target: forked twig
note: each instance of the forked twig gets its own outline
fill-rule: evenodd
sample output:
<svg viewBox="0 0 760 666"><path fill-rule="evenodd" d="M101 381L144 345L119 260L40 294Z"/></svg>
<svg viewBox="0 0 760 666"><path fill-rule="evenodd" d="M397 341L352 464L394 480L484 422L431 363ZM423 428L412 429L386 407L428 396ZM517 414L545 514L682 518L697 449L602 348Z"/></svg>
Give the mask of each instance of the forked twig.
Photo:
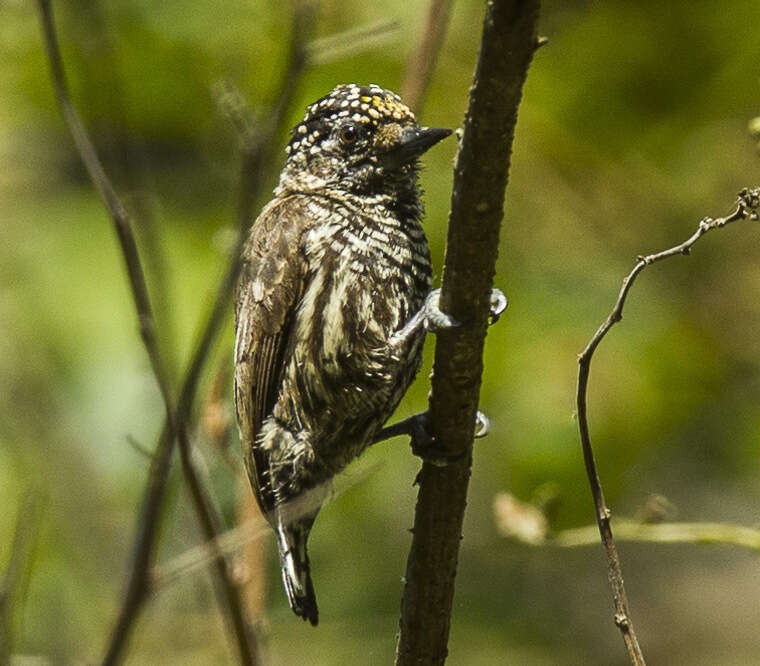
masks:
<svg viewBox="0 0 760 666"><path fill-rule="evenodd" d="M649 265L676 255L688 255L693 245L705 234L733 222L746 219L757 220L760 207L760 188L745 189L739 193L735 210L727 216L714 219L707 217L700 221L696 231L683 243L661 252L640 257L632 270L624 279L616 302L611 312L596 332L578 358L579 368L576 399L579 430L586 469L596 510L596 519L607 557L609 578L612 589L615 608L615 622L622 634L632 664L639 666L646 664L630 617L620 562L610 526L610 512L606 505L595 462L590 438L587 413L587 395L590 366L593 355L600 342L614 325L621 320L625 302L637 276Z"/></svg>

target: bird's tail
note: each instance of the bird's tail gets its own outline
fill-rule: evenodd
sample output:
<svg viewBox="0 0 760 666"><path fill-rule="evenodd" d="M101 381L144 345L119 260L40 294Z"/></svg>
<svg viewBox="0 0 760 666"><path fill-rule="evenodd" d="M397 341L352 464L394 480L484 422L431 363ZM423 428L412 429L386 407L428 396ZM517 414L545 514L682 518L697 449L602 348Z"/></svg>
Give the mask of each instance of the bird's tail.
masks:
<svg viewBox="0 0 760 666"><path fill-rule="evenodd" d="M281 520L277 521L276 530L282 577L289 604L295 614L310 622L315 627L318 623L318 611L316 599L310 573L310 567L307 549L307 539L314 519L307 521L299 521L285 525Z"/></svg>

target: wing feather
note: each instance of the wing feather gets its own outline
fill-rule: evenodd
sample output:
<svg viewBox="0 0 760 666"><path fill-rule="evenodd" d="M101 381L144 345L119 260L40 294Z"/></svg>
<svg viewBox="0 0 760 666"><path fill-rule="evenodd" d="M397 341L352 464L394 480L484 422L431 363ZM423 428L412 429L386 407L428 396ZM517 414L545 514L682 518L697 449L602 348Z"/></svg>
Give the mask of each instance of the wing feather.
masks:
<svg viewBox="0 0 760 666"><path fill-rule="evenodd" d="M267 453L258 444L257 438L266 419L271 413L279 395L285 351L288 347L295 313L303 291L306 268L299 241L300 217L303 213L295 197L276 200L265 209L254 224L243 254L243 265L236 298L235 389L236 408L247 472L257 500L264 514L268 516L274 507L274 498L269 481L269 462Z"/></svg>

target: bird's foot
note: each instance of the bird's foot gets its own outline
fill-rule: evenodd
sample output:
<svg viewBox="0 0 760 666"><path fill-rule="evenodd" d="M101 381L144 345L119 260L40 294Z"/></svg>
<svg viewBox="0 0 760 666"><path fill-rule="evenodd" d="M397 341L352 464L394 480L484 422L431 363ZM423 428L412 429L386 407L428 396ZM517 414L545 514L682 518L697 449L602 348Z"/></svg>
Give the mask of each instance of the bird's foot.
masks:
<svg viewBox="0 0 760 666"><path fill-rule="evenodd" d="M435 333L444 330L460 327L462 324L449 315L440 310L439 303L441 290L439 288L431 291L426 298L421 311L423 326L426 331Z"/></svg>
<svg viewBox="0 0 760 666"><path fill-rule="evenodd" d="M489 325L492 325L496 323L507 308L509 303L508 299L504 293L498 288L492 288L490 296L490 302Z"/></svg>
<svg viewBox="0 0 760 666"><path fill-rule="evenodd" d="M434 289L428 295L423 306L421 313L425 330L436 333L436 332L462 326L456 319L440 310L439 304L440 298L440 289ZM497 322L508 306L508 299L501 290L497 288L493 288L490 295L489 325L493 325Z"/></svg>
<svg viewBox="0 0 760 666"><path fill-rule="evenodd" d="M373 441L378 442L399 435L409 435L413 454L436 466L445 466L458 461L465 457L467 452L453 455L439 448L434 437L427 430L428 413L426 412L408 418L400 422L382 429ZM476 421L474 437L478 439L486 436L490 429L490 421L482 412L478 411L476 417Z"/></svg>
<svg viewBox="0 0 760 666"><path fill-rule="evenodd" d="M401 345L407 344L410 337L418 332L421 328L426 331L435 333L460 327L462 323L440 309L440 289L434 289L429 293L420 309L407 323L404 327L392 335L387 343L390 350ZM505 310L508 304L506 296L498 289L494 288L491 293L490 300L489 325L494 324Z"/></svg>

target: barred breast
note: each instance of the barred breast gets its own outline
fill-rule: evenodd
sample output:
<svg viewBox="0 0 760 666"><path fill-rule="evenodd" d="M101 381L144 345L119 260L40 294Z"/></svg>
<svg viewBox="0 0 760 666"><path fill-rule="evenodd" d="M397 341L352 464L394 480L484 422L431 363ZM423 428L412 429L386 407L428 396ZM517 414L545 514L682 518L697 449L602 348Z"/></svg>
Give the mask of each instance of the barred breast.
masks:
<svg viewBox="0 0 760 666"><path fill-rule="evenodd" d="M315 462L312 481L316 483L336 473L361 452L395 409L420 368L425 331L411 338L404 348L389 354L388 341L421 306L432 284L432 270L427 242L418 219L399 220L391 211L375 204L370 215L349 203L311 196L307 204L311 223L302 235L302 251L308 266L305 290L295 317L291 347L285 355L289 359L283 375L281 398L274 410L274 416L309 432Z"/></svg>

